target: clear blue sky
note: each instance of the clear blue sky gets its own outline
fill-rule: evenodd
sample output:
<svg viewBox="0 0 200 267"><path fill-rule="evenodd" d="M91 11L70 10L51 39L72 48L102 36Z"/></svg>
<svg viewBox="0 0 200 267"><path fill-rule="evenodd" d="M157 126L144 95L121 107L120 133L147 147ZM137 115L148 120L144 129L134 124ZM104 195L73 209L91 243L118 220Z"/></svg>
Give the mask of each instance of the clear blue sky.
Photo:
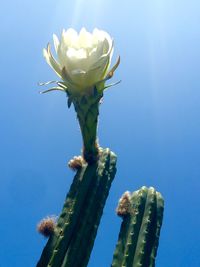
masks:
<svg viewBox="0 0 200 267"><path fill-rule="evenodd" d="M165 199L165 214L157 260L157 267L200 267L199 245L200 241L200 140L200 4L199 0L153 0L149 1L79 0L35 1L15 0L1 3L0 15L1 19L0 34L1 63L0 118L1 125L0 142L1 177L0 196L1 207L0 224L1 247L0 252L0 267L34 267L46 241L35 230L37 222L46 215L59 214L66 194L72 181L73 174L66 166L67 161L81 152L81 137L73 108L67 109L65 94L59 93L40 95L37 82L52 80L56 78L55 74L48 66L42 56L42 49L52 38L53 33L60 34L63 28L74 27L77 31L84 25L89 31L96 27L108 31L115 41L115 51L114 60L120 53L122 62L114 77L113 82L121 79L122 83L106 92L100 112L99 137L101 146L111 148L118 156L118 171L109 196L91 258L89 267L105 267L110 265L121 221L115 214L115 208L122 193L127 190L133 191L144 185L153 186L162 193Z"/></svg>

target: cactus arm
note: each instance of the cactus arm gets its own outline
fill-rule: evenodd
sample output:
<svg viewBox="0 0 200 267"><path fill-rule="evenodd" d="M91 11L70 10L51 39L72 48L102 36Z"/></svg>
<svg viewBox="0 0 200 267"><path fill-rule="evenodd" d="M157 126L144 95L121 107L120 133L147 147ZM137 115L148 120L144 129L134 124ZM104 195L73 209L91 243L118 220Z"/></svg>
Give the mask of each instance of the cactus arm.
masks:
<svg viewBox="0 0 200 267"><path fill-rule="evenodd" d="M126 215L122 223L122 227L120 231L118 244L118 248L116 248L112 265L112 267L126 266L130 266L131 263L134 257L135 252L141 223L145 207L145 202L147 194L147 188L143 187L142 190L134 192L131 197L131 213ZM120 262L119 263L118 258L120 258ZM120 256L118 255L120 252Z"/></svg>
<svg viewBox="0 0 200 267"><path fill-rule="evenodd" d="M131 266L131 264L137 251L137 241L139 237L139 234L141 226L143 219L145 208L147 193L147 189L148 188L144 187L138 192L139 191L134 192L131 198L132 207L131 210L131 221L129 227L128 240L127 238L126 248L124 252L124 260L123 258L122 266Z"/></svg>
<svg viewBox="0 0 200 267"><path fill-rule="evenodd" d="M85 222L92 218L91 226L93 223L93 214L89 213L88 203L94 209L94 204L96 208L95 211L99 214L97 217L95 226L92 232L93 240L94 240L102 212L109 189L115 173L116 158L108 149L104 149L97 162L89 165L85 164L80 171L77 172L68 194L62 211L57 224L54 234L50 237L39 261L36 267L62 267L66 258L68 262L68 257L64 257L67 255L71 255L70 252L76 250L77 245L73 246L78 239L80 229ZM85 242L84 248L90 247L90 251L88 250L86 254L88 260L93 244L89 237ZM100 206L98 203L98 197L100 190L103 196L100 202ZM84 256L80 250L80 255L84 260L85 254ZM88 247L87 242L91 244ZM112 165L110 159L110 158L112 158ZM103 188L101 185L103 180ZM79 260L79 257L75 257ZM91 197L93 201L92 203Z"/></svg>
<svg viewBox="0 0 200 267"><path fill-rule="evenodd" d="M130 200L131 204L128 214L124 215L115 252L113 257L113 261L111 267L155 267L155 259L157 250L160 231L162 223L164 204L163 198L160 193L156 192L154 188L150 187L151 188L142 187L141 189L133 193Z"/></svg>
<svg viewBox="0 0 200 267"><path fill-rule="evenodd" d="M99 223L100 223L100 219L103 213L103 208L104 206L109 193L110 188L116 172L116 161L117 159L115 154L111 152L110 155L109 164L108 169L105 169L101 181L96 197L97 197L97 207L94 206L94 222L90 222L91 229L88 236L87 237L89 238L88 245L87 253L84 259L83 259L81 267L86 267L93 247L98 227Z"/></svg>
<svg viewBox="0 0 200 267"><path fill-rule="evenodd" d="M154 239L155 233L154 235L156 224L152 222L154 222L154 219L156 207L156 196L155 189L150 187L148 190L146 198L145 209L142 216L142 221L139 233L137 245L134 257L133 265L131 266L142 266L149 267L149 257L147 257L151 252L154 243Z"/></svg>
<svg viewBox="0 0 200 267"><path fill-rule="evenodd" d="M63 233L65 236L65 241L68 245L75 223L76 219L81 209L81 204L87 192L88 185L93 177L94 177L95 173L96 164L89 167L86 165L83 166L81 170L79 170L75 176L69 192L67 195L61 214L58 220L57 226L53 235L49 239L45 248L44 249L40 259L36 267L43 267L47 266L49 261L52 256L52 254L56 252L55 250L58 244L63 237Z"/></svg>
<svg viewBox="0 0 200 267"><path fill-rule="evenodd" d="M80 218L80 220L77 224L77 234L73 236L70 246L63 262L62 267L86 267L89 259L96 235L97 230L103 210L104 205L115 173L116 156L112 153L111 153L107 160L103 160L99 165L98 171L98 180L92 187L90 191L91 193L90 198L86 200L84 217Z"/></svg>
<svg viewBox="0 0 200 267"><path fill-rule="evenodd" d="M73 204L63 211L62 218L62 222L58 222L58 231L59 235L55 246L51 257L49 263L48 267L52 266L61 266L63 258L70 243L72 237L75 233L74 231L76 228L76 223L82 212L82 205L88 193L88 189L90 185L92 179L94 179L95 181L96 176L95 178L94 168L91 170L91 167L85 169L85 174L82 178L80 189L75 196L73 200L69 201Z"/></svg>
<svg viewBox="0 0 200 267"><path fill-rule="evenodd" d="M126 216L128 217L122 222L120 231L117 244L116 247L113 257L112 267L117 267L122 266L122 262L124 257L124 253L126 246L126 241L128 237L129 230L129 226L131 218L130 216Z"/></svg>

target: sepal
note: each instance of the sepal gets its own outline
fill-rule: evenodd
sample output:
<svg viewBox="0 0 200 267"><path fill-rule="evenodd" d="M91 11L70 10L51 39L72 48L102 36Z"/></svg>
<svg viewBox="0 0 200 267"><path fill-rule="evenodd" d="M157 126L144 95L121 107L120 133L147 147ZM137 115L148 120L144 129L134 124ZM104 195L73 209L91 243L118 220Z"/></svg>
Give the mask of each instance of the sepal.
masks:
<svg viewBox="0 0 200 267"><path fill-rule="evenodd" d="M99 92L100 90L100 92L106 89L115 85L116 85L121 82L121 80L115 83L105 86L105 82L113 77L115 71L119 65L120 63L120 56L119 56L116 63L114 65L110 70L104 79L98 82L97 82L96 86Z"/></svg>
<svg viewBox="0 0 200 267"><path fill-rule="evenodd" d="M53 86L53 87L46 90L38 92L41 94L46 93L53 91L58 91L67 92L67 85L66 87L65 83L58 81L50 81L46 82L38 83L39 86L45 86L50 84L54 84L59 86Z"/></svg>

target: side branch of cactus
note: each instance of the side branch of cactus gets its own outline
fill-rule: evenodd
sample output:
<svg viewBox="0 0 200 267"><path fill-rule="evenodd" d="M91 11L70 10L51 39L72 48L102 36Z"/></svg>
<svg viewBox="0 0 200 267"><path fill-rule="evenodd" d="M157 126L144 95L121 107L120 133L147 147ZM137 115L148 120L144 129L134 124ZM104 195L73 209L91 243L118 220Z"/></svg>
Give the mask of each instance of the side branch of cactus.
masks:
<svg viewBox="0 0 200 267"><path fill-rule="evenodd" d="M89 165L85 164L77 173L75 177L65 201L63 208L54 232L49 239L44 249L41 257L36 267L86 267L89 259L96 235L98 226L109 191L112 182L116 171L116 156L108 149L103 149L100 154L99 160L95 163Z"/></svg>
<svg viewBox="0 0 200 267"><path fill-rule="evenodd" d="M153 187L148 188L143 186L140 190L133 192L130 196L129 200L122 198L119 203L119 215L123 217L123 221L121 227L118 240L114 254L113 258L112 267L155 267L155 261L159 240L160 231L162 223L164 207L164 201L160 193L156 191ZM122 208L125 202L126 207ZM127 193L126 196L127 199Z"/></svg>

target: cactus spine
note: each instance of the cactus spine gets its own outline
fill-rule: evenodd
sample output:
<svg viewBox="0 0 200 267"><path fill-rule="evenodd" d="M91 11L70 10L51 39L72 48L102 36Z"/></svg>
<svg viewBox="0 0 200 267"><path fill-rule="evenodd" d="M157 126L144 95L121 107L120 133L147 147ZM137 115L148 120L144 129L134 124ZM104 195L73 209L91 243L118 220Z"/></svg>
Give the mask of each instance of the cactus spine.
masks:
<svg viewBox="0 0 200 267"><path fill-rule="evenodd" d="M123 220L120 231L117 245L114 253L113 260L111 267L155 267L155 259L157 251L159 239L160 231L162 223L163 214L164 206L164 201L160 193L156 192L153 187L148 188L143 186L140 190L134 192L130 197L129 209L127 211L127 200L126 203L126 213L120 214L123 218ZM124 209L120 206L120 210ZM123 198L121 200L123 203Z"/></svg>
<svg viewBox="0 0 200 267"><path fill-rule="evenodd" d="M96 236L97 230L108 193L116 171L116 156L108 149L104 149L101 153L98 161L90 165L86 164L79 170L78 170L65 201L64 206L58 221L55 231L50 237L39 261L36 267L85 267L87 265L93 245Z"/></svg>

